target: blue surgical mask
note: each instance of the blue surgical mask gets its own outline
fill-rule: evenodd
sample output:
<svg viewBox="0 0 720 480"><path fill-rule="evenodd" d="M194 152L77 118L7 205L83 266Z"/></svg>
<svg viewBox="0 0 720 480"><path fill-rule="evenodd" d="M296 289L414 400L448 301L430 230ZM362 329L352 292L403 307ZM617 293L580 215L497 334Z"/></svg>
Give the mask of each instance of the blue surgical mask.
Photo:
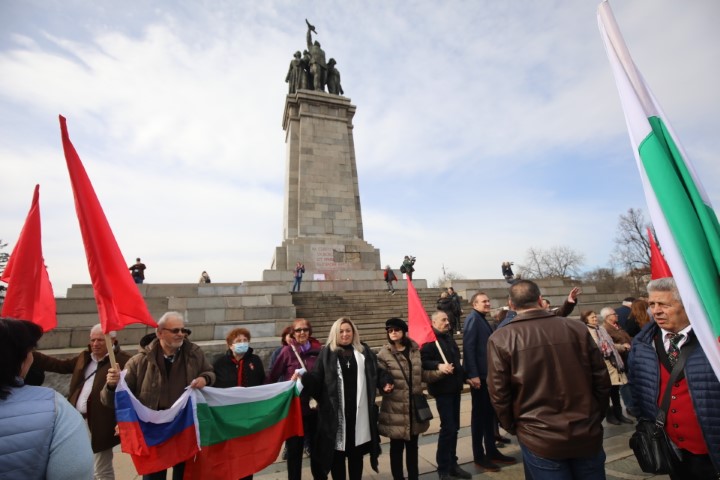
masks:
<svg viewBox="0 0 720 480"><path fill-rule="evenodd" d="M239 354L243 354L247 352L249 347L249 343L245 342L240 342L242 343L237 343L233 344L233 349L234 353Z"/></svg>

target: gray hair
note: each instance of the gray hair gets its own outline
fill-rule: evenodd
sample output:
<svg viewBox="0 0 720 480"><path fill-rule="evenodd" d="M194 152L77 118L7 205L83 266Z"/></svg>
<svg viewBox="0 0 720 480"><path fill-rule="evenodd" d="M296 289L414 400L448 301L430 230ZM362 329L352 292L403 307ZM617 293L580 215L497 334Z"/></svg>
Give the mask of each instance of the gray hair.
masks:
<svg viewBox="0 0 720 480"><path fill-rule="evenodd" d="M601 317L603 321L610 315L615 313L615 310L611 307L605 307L601 309L600 313L600 317Z"/></svg>
<svg viewBox="0 0 720 480"><path fill-rule="evenodd" d="M96 324L91 328L90 335L94 333L103 333L102 326L101 324ZM114 339L115 338L117 337L117 332L115 331L110 331L109 333L110 337Z"/></svg>
<svg viewBox="0 0 720 480"><path fill-rule="evenodd" d="M666 278L661 278L650 281L647 286L647 290L649 294L653 292L668 292L672 293L673 298L678 301L682 304L682 300L679 293L674 277L664 277Z"/></svg>
<svg viewBox="0 0 720 480"><path fill-rule="evenodd" d="M362 352L363 349L360 341L359 332L355 324L347 317L341 317L335 321L331 327L326 345L333 351L337 351L339 346L338 342L341 324L349 324L353 331L353 335L352 346L358 351Z"/></svg>
<svg viewBox="0 0 720 480"><path fill-rule="evenodd" d="M163 328L165 324L169 318L176 318L183 322L184 325L184 317L182 313L175 311L169 311L162 315L158 322L157 321L158 329Z"/></svg>

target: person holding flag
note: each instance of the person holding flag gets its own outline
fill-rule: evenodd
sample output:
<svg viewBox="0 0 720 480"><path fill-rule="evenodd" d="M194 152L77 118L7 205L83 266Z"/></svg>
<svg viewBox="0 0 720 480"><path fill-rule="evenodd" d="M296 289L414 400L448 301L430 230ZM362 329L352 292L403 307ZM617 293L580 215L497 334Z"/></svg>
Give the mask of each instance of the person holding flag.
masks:
<svg viewBox="0 0 720 480"><path fill-rule="evenodd" d="M458 458L456 452L457 443L460 421L460 397L466 378L461 362L461 358L459 348L453 337L447 313L440 311L435 311L431 318L433 331L436 341L425 343L421 349L422 369L427 370L440 370L446 376L428 386L428 391L436 400L436 405L440 419L440 429L436 457L438 473L440 480L450 480L454 477L467 479L471 478L471 474L460 467L457 462Z"/></svg>
<svg viewBox="0 0 720 480"><path fill-rule="evenodd" d="M142 404L153 410L162 410L170 408L173 404L184 392L187 386L200 389L213 385L216 377L212 367L209 363L200 347L195 344L185 340L182 330L184 326L184 318L180 312L167 312L158 320L157 337L147 347L129 360L125 367L126 372L125 380L129 389ZM101 393L101 400L104 405L114 407L114 393L120 379L120 369L110 368L107 375L107 382ZM185 464L182 460L173 466L173 480L182 480ZM166 470L143 475L144 480L166 479Z"/></svg>
<svg viewBox="0 0 720 480"><path fill-rule="evenodd" d="M312 336L312 327L309 321L304 318L296 318L293 323L287 343L281 349L267 376L266 382L272 383L285 379L297 379L300 372L306 372L312 370L322 347L319 341ZM304 389L301 393L303 436L293 436L286 441L287 453L287 466L288 480L300 480L302 475L302 459L305 445L312 446L315 441L315 436L317 425L317 402L309 396L308 392ZM312 450L308 450L312 456Z"/></svg>
<svg viewBox="0 0 720 480"><path fill-rule="evenodd" d="M121 350L116 340L116 332L110 332L112 345L108 346L100 324L96 324L90 331L88 348L76 356L64 359L57 358L43 354L37 351L33 352L34 363L40 370L64 374L72 374L69 385L68 400L82 415L86 419L91 438L91 445L94 456L94 470L95 480L111 480L115 478L113 466L113 446L120 444L120 438L115 433L116 419L114 410L101 404L100 394L105 384L107 374L110 368L109 348L113 348L116 361L122 369L132 356Z"/></svg>
<svg viewBox="0 0 720 480"><path fill-rule="evenodd" d="M703 348L699 343L673 278L667 277L653 280L648 284L649 304L654 319L634 337L629 357L630 368L629 373L635 405L640 417L653 420L657 417L659 396L664 392L674 366L680 355L687 350L687 360L679 379L671 386L671 395L664 428L669 438L680 453L670 478L674 480L717 478L720 473L720 382L714 373Z"/></svg>

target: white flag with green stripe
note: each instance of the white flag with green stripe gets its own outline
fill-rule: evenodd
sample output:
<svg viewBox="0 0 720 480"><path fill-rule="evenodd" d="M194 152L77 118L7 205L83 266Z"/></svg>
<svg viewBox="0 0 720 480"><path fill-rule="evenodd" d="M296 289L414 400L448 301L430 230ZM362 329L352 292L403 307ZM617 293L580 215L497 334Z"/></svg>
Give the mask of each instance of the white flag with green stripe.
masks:
<svg viewBox="0 0 720 480"><path fill-rule="evenodd" d="M720 379L720 225L706 193L693 167L651 92L634 63L625 44L609 5L606 0L598 7L598 19L600 31L618 88L651 219L665 257L672 271L694 331L716 374Z"/></svg>

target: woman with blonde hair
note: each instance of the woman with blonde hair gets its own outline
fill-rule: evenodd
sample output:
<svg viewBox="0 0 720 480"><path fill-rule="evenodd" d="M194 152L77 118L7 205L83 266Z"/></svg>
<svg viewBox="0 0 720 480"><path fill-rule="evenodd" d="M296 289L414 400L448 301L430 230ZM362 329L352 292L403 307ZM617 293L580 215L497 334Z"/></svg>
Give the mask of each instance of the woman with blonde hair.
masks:
<svg viewBox="0 0 720 480"><path fill-rule="evenodd" d="M301 377L303 386L308 389L308 395L318 400L318 418L315 442L311 451L311 468L314 479L325 479L330 471L334 480L345 480L348 468L350 480L360 480L362 476L364 455L369 453L371 457L371 466L377 473L380 448L377 427L377 408L375 404L376 391L380 387L385 394L392 391L392 379L383 371L379 371L375 354L368 345L361 342L357 327L348 317L341 317L332 325L326 345L321 350L313 369Z"/></svg>

